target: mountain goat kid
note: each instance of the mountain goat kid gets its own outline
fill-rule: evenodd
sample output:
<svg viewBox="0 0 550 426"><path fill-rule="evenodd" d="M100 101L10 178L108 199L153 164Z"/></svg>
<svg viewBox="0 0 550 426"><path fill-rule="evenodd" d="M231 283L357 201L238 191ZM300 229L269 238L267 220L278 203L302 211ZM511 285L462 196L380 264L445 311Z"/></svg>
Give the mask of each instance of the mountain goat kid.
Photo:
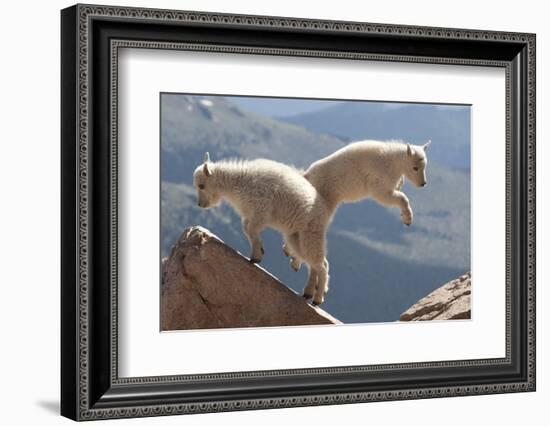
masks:
<svg viewBox="0 0 550 426"><path fill-rule="evenodd" d="M309 265L309 276L304 292L304 297L313 299L313 304L318 305L324 301L324 295L328 287L328 263L326 259L326 229L331 219L331 214L324 201L313 187L298 170L277 162L263 159L251 160L224 160L212 163L207 152L203 164L198 166L194 172L194 185L198 194L198 205L202 208L214 207L224 199L238 212L242 219L243 230L251 245L250 262L260 262L264 252L260 238L260 231L269 226L283 233L286 249L292 256L291 262L294 269L298 269L302 261Z"/></svg>
<svg viewBox="0 0 550 426"><path fill-rule="evenodd" d="M401 210L401 216L404 224L409 225L413 222L413 212L407 196L401 190L405 177L418 187L423 187L427 184L426 173L427 160L426 151L431 141L421 146L408 144L398 141L383 142L367 140L353 143L314 163L307 169L304 175L314 186L326 202L332 215L340 203L358 201L370 197L382 204L388 206L398 206Z"/></svg>

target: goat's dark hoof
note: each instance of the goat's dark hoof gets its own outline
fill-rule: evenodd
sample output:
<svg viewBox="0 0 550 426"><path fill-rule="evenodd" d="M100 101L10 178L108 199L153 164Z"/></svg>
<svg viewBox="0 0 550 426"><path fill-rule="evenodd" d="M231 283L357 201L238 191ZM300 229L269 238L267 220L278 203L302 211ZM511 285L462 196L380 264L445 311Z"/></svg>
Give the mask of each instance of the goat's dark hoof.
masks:
<svg viewBox="0 0 550 426"><path fill-rule="evenodd" d="M322 302L320 302L312 301L312 306L316 306L315 307L319 306Z"/></svg>
<svg viewBox="0 0 550 426"><path fill-rule="evenodd" d="M250 263L254 264L262 262L261 261L261 259L250 258Z"/></svg>
<svg viewBox="0 0 550 426"><path fill-rule="evenodd" d="M312 299L313 297L313 295L305 294L305 292L302 296L303 298L308 299Z"/></svg>

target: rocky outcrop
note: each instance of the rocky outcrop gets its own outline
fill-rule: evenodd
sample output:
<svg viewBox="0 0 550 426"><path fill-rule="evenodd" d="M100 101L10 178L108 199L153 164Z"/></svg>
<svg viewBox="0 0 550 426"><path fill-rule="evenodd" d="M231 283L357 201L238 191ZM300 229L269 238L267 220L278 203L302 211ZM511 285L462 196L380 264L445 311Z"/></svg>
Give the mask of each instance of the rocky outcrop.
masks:
<svg viewBox="0 0 550 426"><path fill-rule="evenodd" d="M328 324L338 324L337 320L319 308L311 306L306 300L259 266L251 263L244 257L207 230L199 226L186 229L174 247L169 257L163 259L162 266L161 311L161 331L178 330L224 328Z"/></svg>
<svg viewBox="0 0 550 426"><path fill-rule="evenodd" d="M400 316L400 321L450 320L455 319L471 319L471 273L469 272L444 285L420 300L416 303Z"/></svg>

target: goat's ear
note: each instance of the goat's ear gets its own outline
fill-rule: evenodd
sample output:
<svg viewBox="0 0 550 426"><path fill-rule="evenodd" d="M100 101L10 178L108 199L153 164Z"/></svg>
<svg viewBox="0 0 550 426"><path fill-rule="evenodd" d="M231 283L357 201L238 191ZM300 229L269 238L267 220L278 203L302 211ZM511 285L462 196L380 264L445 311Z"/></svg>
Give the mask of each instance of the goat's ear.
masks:
<svg viewBox="0 0 550 426"><path fill-rule="evenodd" d="M407 155L410 157L412 157L413 154L412 149L410 145L410 144L407 143Z"/></svg>
<svg viewBox="0 0 550 426"><path fill-rule="evenodd" d="M206 152L203 159L203 171L205 175L207 177L212 175L212 171L210 166L209 165L210 159L209 152Z"/></svg>
<svg viewBox="0 0 550 426"><path fill-rule="evenodd" d="M427 148L431 145L432 141L430 140L429 140L422 146L424 151L427 151Z"/></svg>
<svg viewBox="0 0 550 426"><path fill-rule="evenodd" d="M208 162L205 162L203 165L203 171L205 175L206 176L208 177L212 175L212 172L211 167L210 167Z"/></svg>

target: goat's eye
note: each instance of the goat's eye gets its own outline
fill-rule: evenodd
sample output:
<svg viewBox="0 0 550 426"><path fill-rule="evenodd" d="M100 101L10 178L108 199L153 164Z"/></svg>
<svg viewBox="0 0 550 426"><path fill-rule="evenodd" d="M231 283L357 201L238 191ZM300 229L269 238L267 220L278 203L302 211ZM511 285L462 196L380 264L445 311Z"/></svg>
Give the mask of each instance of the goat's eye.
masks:
<svg viewBox="0 0 550 426"><path fill-rule="evenodd" d="M205 185L203 184L199 184L198 187L200 189L204 189L205 187Z"/></svg>
<svg viewBox="0 0 550 426"><path fill-rule="evenodd" d="M415 166L413 168L414 171L418 171L419 169L419 167Z"/></svg>

